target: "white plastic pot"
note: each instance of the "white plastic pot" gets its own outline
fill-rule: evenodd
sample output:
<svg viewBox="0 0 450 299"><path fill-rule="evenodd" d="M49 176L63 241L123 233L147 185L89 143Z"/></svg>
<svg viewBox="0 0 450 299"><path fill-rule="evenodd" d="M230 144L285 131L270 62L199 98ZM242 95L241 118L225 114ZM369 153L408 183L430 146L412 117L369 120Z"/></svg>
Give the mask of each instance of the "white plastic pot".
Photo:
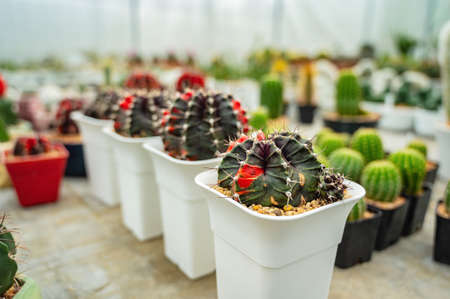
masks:
<svg viewBox="0 0 450 299"><path fill-rule="evenodd" d="M367 101L363 101L362 104L363 109L374 113L381 114L383 113L385 108L385 104L383 103L379 103Z"/></svg>
<svg viewBox="0 0 450 299"><path fill-rule="evenodd" d="M401 107L385 105L384 109L381 111L382 116L379 123L379 127L390 130L401 131L405 131L412 130L414 121L414 108L408 107Z"/></svg>
<svg viewBox="0 0 450 299"><path fill-rule="evenodd" d="M164 237L165 254L167 258L177 265L190 279L195 279L215 271L214 246L213 236L209 220L207 202L201 195L201 189L194 183L194 179L197 174L203 171L217 166L220 160L219 158L200 161L186 161L173 158L164 152L162 144L146 143L143 147L150 152L156 171L156 177L159 188Z"/></svg>
<svg viewBox="0 0 450 299"><path fill-rule="evenodd" d="M417 134L425 136L434 136L436 127L439 122L444 120L443 114L437 111L431 111L419 108L416 108L414 116L414 128Z"/></svg>
<svg viewBox="0 0 450 299"><path fill-rule="evenodd" d="M125 137L114 132L112 127L103 128L103 132L110 137L114 154L114 161L117 173L117 181L123 221L126 227L131 230L136 237L142 241L158 236L162 234L162 225L160 211L159 192L152 160L143 146L144 142L158 143L162 142L160 137L135 138Z"/></svg>
<svg viewBox="0 0 450 299"><path fill-rule="evenodd" d="M442 177L446 179L450 179L450 156L449 152L450 146L450 126L445 123L439 123L436 127L436 136L438 145L440 161L440 165L439 172Z"/></svg>
<svg viewBox="0 0 450 299"><path fill-rule="evenodd" d="M71 113L71 117L77 124L81 132L83 143L83 148L86 164L86 168L92 193L96 197L106 204L112 206L119 203L115 164L114 165L113 151L108 138L103 132L103 128L113 126L113 120L102 120L93 118L86 116L77 110L76 112Z"/></svg>
<svg viewBox="0 0 450 299"><path fill-rule="evenodd" d="M349 198L305 213L293 216L275 216L263 215L251 210L211 188L217 181L217 171L211 170L199 174L194 181L203 189L203 195L208 201L211 223L215 241L217 287L219 299L246 299L250 298L267 299L288 299L297 298L320 299L327 298L333 271L337 247L341 241L347 216L355 203L364 196L365 190L358 184L347 181Z"/></svg>

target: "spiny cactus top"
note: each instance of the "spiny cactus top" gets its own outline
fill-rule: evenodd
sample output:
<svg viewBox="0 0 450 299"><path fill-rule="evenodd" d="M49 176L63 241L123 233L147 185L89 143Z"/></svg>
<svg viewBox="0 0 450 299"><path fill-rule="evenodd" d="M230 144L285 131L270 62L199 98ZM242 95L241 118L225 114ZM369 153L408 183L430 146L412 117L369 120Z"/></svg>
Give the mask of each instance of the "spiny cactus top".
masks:
<svg viewBox="0 0 450 299"><path fill-rule="evenodd" d="M361 183L366 191L366 196L370 199L377 201L393 202L400 194L402 186L402 181L400 173L396 166L392 162L385 160L378 160L370 163L364 168L361 179Z"/></svg>
<svg viewBox="0 0 450 299"><path fill-rule="evenodd" d="M358 151L362 154L365 159L365 162L368 163L375 160L379 160L384 158L385 154L383 149L383 145L382 140L378 133L375 129L366 128L362 128L357 130L353 136L351 142L351 146L354 150Z"/></svg>
<svg viewBox="0 0 450 299"><path fill-rule="evenodd" d="M3 298L3 296L11 287L15 281L15 277L18 267L16 262L13 258L16 252L16 245L13 237L11 233L5 226L5 216L0 217L0 297Z"/></svg>
<svg viewBox="0 0 450 299"><path fill-rule="evenodd" d="M345 187L342 176L333 174L320 163L313 152L311 142L302 138L298 134L289 132L275 133L266 137L261 131L249 137L244 135L235 142L231 144L218 169L218 182L220 187L231 190L235 200L248 206L255 204L266 206L282 207L288 204L295 207L316 199L321 199L327 202L334 202L343 199Z"/></svg>
<svg viewBox="0 0 450 299"><path fill-rule="evenodd" d="M160 84L152 74L148 73L145 73L137 72L130 75L125 82L125 87L131 89L144 89L148 91L161 88Z"/></svg>
<svg viewBox="0 0 450 299"><path fill-rule="evenodd" d="M277 75L266 75L263 79L260 90L260 99L261 105L266 107L268 110L270 118L277 118L282 115L283 111L283 85L281 81Z"/></svg>
<svg viewBox="0 0 450 299"><path fill-rule="evenodd" d="M348 115L361 115L361 110L359 105L361 96L361 89L357 78L352 71L348 70L342 70L337 81L336 90L336 109L339 115Z"/></svg>
<svg viewBox="0 0 450 299"><path fill-rule="evenodd" d="M345 138L343 135L336 133L329 133L320 138L320 142L315 143L319 148L322 154L328 157L331 153L340 148L345 147Z"/></svg>
<svg viewBox="0 0 450 299"><path fill-rule="evenodd" d="M448 214L449 213L450 215L450 181L448 181L446 188L444 197L446 210Z"/></svg>
<svg viewBox="0 0 450 299"><path fill-rule="evenodd" d="M358 152L354 150L347 148L342 148L335 151L330 155L329 160L330 167L354 181L359 182L360 177L365 164L363 156Z"/></svg>
<svg viewBox="0 0 450 299"><path fill-rule="evenodd" d="M94 102L89 105L85 112L85 115L91 117L99 119L113 119L116 117L116 113L118 109L118 103L121 98L117 91L103 91L98 94Z"/></svg>
<svg viewBox="0 0 450 299"><path fill-rule="evenodd" d="M393 162L397 167L401 174L403 186L403 191L405 195L416 195L420 192L422 188L422 184L426 173L426 161L422 154L416 150L407 148L394 153L390 155L389 160Z"/></svg>
<svg viewBox="0 0 450 299"><path fill-rule="evenodd" d="M51 149L51 144L46 137L42 136L36 137L38 138L32 137L21 137L17 139L13 149L13 156L19 156L36 155L49 152Z"/></svg>
<svg viewBox="0 0 450 299"><path fill-rule="evenodd" d="M414 149L420 152L424 155L425 158L427 158L427 146L423 141L419 139L415 139L408 143L407 147L410 148Z"/></svg>
<svg viewBox="0 0 450 299"><path fill-rule="evenodd" d="M59 102L58 109L56 115L56 125L57 129L60 134L78 134L79 130L76 124L70 117L71 112L76 111L82 110L84 102L78 99L64 99Z"/></svg>
<svg viewBox="0 0 450 299"><path fill-rule="evenodd" d="M248 132L248 121L245 110L241 106L240 102L229 95L214 92L194 91L189 90L182 94L178 94L175 100L166 112L162 122L163 130L162 134L165 150L172 156L179 159L196 160L203 160L213 158L226 150L228 141L236 138L243 132Z"/></svg>
<svg viewBox="0 0 450 299"><path fill-rule="evenodd" d="M182 92L186 90L187 89L195 89L193 90L201 89L205 87L205 80L203 76L203 75L197 73L189 72L184 72L179 78L176 83L176 90L180 92Z"/></svg>
<svg viewBox="0 0 450 299"><path fill-rule="evenodd" d="M169 104L167 91L139 92L125 96L119 104L119 110L116 117L114 127L117 133L131 137L147 137L160 135L162 131L161 126L161 122L164 110L167 109Z"/></svg>

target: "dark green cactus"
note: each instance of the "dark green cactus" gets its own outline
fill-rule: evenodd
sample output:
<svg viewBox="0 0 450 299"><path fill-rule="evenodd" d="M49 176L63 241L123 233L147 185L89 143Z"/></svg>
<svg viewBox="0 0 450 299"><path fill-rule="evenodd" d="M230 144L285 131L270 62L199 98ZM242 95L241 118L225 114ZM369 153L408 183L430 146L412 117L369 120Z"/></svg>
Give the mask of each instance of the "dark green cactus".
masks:
<svg viewBox="0 0 450 299"><path fill-rule="evenodd" d="M18 117L16 111L14 110L13 103L11 100L4 98L0 100L0 118L4 121L7 126L13 125L18 123Z"/></svg>
<svg viewBox="0 0 450 299"><path fill-rule="evenodd" d="M351 142L351 148L361 153L364 157L366 164L372 161L379 160L383 159L385 154L384 155L383 144L381 138L378 133L375 129L366 128L362 128L357 130L353 136Z"/></svg>
<svg viewBox="0 0 450 299"><path fill-rule="evenodd" d="M194 92L189 90L182 94L179 94L167 112L162 121L163 131L162 137L165 149L169 155L179 159L196 160L203 160L213 158L226 150L228 141L237 138L243 132L248 132L248 121L245 110L241 106L240 102L236 100L230 95L226 95L221 93L207 92L201 90Z"/></svg>
<svg viewBox="0 0 450 299"><path fill-rule="evenodd" d="M363 156L358 152L354 150L347 148L342 148L335 151L330 155L329 160L329 164L331 168L347 177L347 178L352 180L358 182L365 164Z"/></svg>
<svg viewBox="0 0 450 299"><path fill-rule="evenodd" d="M267 130L268 122L268 112L266 108L265 107L261 107L256 110L252 112L250 118L249 123L252 128L256 130L261 130L265 131Z"/></svg>
<svg viewBox="0 0 450 299"><path fill-rule="evenodd" d="M396 166L392 162L385 160L380 160L369 163L364 169L361 178L361 183L366 191L366 197L372 200L387 202L393 202L400 194L402 186L402 181L400 173Z"/></svg>
<svg viewBox="0 0 450 299"><path fill-rule="evenodd" d="M264 77L261 84L260 93L260 104L268 109L269 117L272 118L277 118L282 115L283 111L283 85L280 79L275 75L269 75Z"/></svg>
<svg viewBox="0 0 450 299"><path fill-rule="evenodd" d="M0 120L0 142L5 142L9 140L10 138L8 133L6 124L5 123L1 117Z"/></svg>
<svg viewBox="0 0 450 299"><path fill-rule="evenodd" d="M218 182L221 187L232 190L234 199L239 202L249 206L253 204L260 204L264 206L271 206L282 207L288 204L294 206L317 199L322 199L328 202L334 202L342 199L345 187L343 183L343 177L332 173L321 164L312 150L312 144L295 133L285 132L271 134L266 138L263 132L255 133L250 137L243 136L232 144L220 164L218 170Z"/></svg>
<svg viewBox="0 0 450 299"><path fill-rule="evenodd" d="M13 285L15 277L17 270L17 264L13 257L16 252L16 246L13 238L11 234L4 225L5 216L3 216L0 222L0 297Z"/></svg>
<svg viewBox="0 0 450 299"><path fill-rule="evenodd" d="M94 102L92 102L86 110L85 113L87 116L99 119L115 119L116 115L119 108L118 104L121 98L119 92L113 91L103 91L98 94Z"/></svg>
<svg viewBox="0 0 450 299"><path fill-rule="evenodd" d="M426 160L427 156L427 146L422 140L418 139L415 139L408 143L407 148L411 148L416 150L423 154Z"/></svg>
<svg viewBox="0 0 450 299"><path fill-rule="evenodd" d="M142 137L157 136L162 133L161 122L164 110L168 108L169 102L167 93L164 91L154 91L150 92L138 91L135 93L123 97L119 105L120 108L117 114L114 126L117 133L131 137Z"/></svg>
<svg viewBox="0 0 450 299"><path fill-rule="evenodd" d="M353 206L353 207L347 219L347 221L352 222L363 218L367 208L366 205L364 198L360 200Z"/></svg>
<svg viewBox="0 0 450 299"><path fill-rule="evenodd" d="M343 135L336 133L329 133L320 138L320 142L316 143L316 144L321 152L321 153L327 157L333 152L338 149L341 148L345 147L346 143L345 138Z"/></svg>
<svg viewBox="0 0 450 299"><path fill-rule="evenodd" d="M352 116L361 114L360 103L361 93L361 89L357 77L349 70L342 70L337 81L336 90L336 109L338 114L345 116Z"/></svg>
<svg viewBox="0 0 450 299"><path fill-rule="evenodd" d="M393 162L399 170L402 178L403 189L402 190L405 195L410 195L410 196L419 194L422 189L423 182L426 172L426 161L422 154L416 150L407 148L399 151L390 155L389 160Z"/></svg>
<svg viewBox="0 0 450 299"><path fill-rule="evenodd" d="M448 181L445 193L445 199L444 197L445 205L447 213L450 213L450 181Z"/></svg>

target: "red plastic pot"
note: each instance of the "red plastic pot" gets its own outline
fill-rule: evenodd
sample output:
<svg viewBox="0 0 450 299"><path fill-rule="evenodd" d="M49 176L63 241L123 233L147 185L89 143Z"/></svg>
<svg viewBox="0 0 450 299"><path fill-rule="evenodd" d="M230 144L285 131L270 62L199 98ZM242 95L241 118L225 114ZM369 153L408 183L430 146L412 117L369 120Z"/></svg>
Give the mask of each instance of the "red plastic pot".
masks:
<svg viewBox="0 0 450 299"><path fill-rule="evenodd" d="M65 169L68 156L68 152L63 145L58 144L54 144L53 148L58 154L54 155L42 154L34 156L17 157L9 158L10 151L6 152L6 157L5 165L9 173L12 182L16 191L19 202L22 206L29 206L57 201L59 196L59 191L61 180L64 174Z"/></svg>

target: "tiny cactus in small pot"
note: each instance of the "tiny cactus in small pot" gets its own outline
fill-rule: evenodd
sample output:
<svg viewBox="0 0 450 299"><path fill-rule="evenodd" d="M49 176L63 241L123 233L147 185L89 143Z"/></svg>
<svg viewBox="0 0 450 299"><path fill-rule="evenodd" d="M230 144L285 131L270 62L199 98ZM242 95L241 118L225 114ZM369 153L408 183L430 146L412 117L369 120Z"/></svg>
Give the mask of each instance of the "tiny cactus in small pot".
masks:
<svg viewBox="0 0 450 299"><path fill-rule="evenodd" d="M67 135L72 134L78 134L79 132L78 126L76 124L70 117L70 114L74 111L78 111L82 110L84 105L84 101L80 99L71 99L67 98L60 101L58 107L56 114L55 121L55 125L59 134Z"/></svg>
<svg viewBox="0 0 450 299"><path fill-rule="evenodd" d="M382 140L377 131L373 129L366 128L362 128L355 132L356 133L352 136L351 143L351 148L361 153L367 163L377 160L380 160L384 158L385 154L383 149L383 145Z"/></svg>
<svg viewBox="0 0 450 299"><path fill-rule="evenodd" d="M315 73L314 66L312 62L307 62L303 67L300 74L300 88L301 94L300 94L298 107L299 113L299 118L300 122L305 123L312 123L314 119L314 113L317 107L315 103L315 98L314 77Z"/></svg>
<svg viewBox="0 0 450 299"><path fill-rule="evenodd" d="M205 79L203 75L199 73L193 72L184 72L178 79L176 83L176 90L180 92L182 92L188 89L198 90L199 89L203 89L205 86Z"/></svg>
<svg viewBox="0 0 450 299"><path fill-rule="evenodd" d="M418 139L414 139L408 143L407 148L411 148L416 150L422 154L426 160L427 156L427 152L428 152L427 146L422 140Z"/></svg>
<svg viewBox="0 0 450 299"><path fill-rule="evenodd" d="M424 180L424 184L428 184L433 185L437 177L438 172L440 165L440 163L435 161L431 161L427 159L428 155L428 148L425 142L419 139L414 139L408 143L407 148L415 149L416 150L423 154L426 160L426 174Z"/></svg>
<svg viewBox="0 0 450 299"><path fill-rule="evenodd" d="M269 117L273 119L280 117L283 113L283 104L284 106L283 97L283 82L279 79L277 75L271 74L266 76L262 80L260 88L260 104L268 109Z"/></svg>
<svg viewBox="0 0 450 299"><path fill-rule="evenodd" d="M354 150L347 148L341 148L331 153L329 157L329 164L331 168L347 177L348 178L354 181L359 182L361 174L365 164L364 157L358 152Z"/></svg>
<svg viewBox="0 0 450 299"><path fill-rule="evenodd" d="M118 91L109 90L105 90L107 91L102 91L98 94L96 98L87 108L84 113L86 116L91 117L97 119L110 120L115 118L119 107L118 105L121 98Z"/></svg>

